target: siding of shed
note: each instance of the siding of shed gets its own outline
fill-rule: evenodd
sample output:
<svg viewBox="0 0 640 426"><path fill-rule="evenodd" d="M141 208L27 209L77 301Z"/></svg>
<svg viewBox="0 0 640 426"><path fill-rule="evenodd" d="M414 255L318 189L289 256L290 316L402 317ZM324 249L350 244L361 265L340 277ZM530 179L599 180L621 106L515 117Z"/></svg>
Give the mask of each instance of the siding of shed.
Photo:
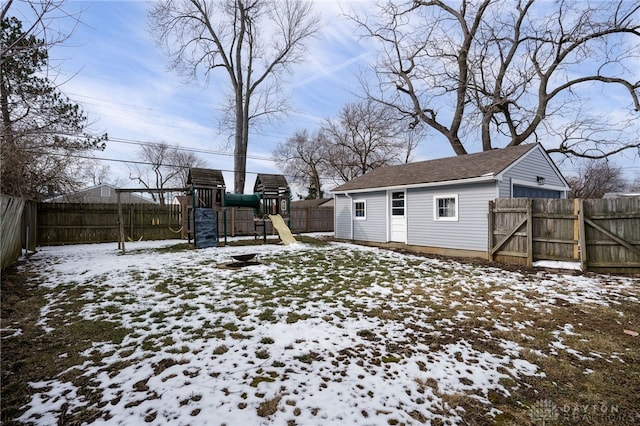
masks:
<svg viewBox="0 0 640 426"><path fill-rule="evenodd" d="M351 224L352 220L351 205L351 200L344 195L335 195L334 218L335 216L334 233L336 238L347 239L351 239Z"/></svg>
<svg viewBox="0 0 640 426"><path fill-rule="evenodd" d="M377 191L375 192L357 194L352 197L354 201L366 200L366 220L353 220L353 239L374 242L387 242L387 191Z"/></svg>
<svg viewBox="0 0 640 426"><path fill-rule="evenodd" d="M407 191L408 221L408 244L413 245L453 249L487 251L488 241L487 235L488 231L488 201L496 198L496 186L494 182L472 184L445 186L434 188L421 188L411 189ZM448 195L449 194L458 194L458 222L434 221L434 196Z"/></svg>
<svg viewBox="0 0 640 426"><path fill-rule="evenodd" d="M563 182L545 156L539 149L534 149L526 155L504 173L503 178L499 186L499 198L512 198L512 179L526 182L532 186L537 186L536 176L543 176L545 179L545 185L557 186L564 186Z"/></svg>

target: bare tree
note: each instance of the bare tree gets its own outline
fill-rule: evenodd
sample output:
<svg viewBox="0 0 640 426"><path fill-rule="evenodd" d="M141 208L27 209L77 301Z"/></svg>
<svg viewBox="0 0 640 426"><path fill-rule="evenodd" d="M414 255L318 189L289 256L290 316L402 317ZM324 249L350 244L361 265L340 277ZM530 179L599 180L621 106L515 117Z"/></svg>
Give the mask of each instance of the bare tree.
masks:
<svg viewBox="0 0 640 426"><path fill-rule="evenodd" d="M324 151L327 145L324 135L320 132L316 132L311 134L306 130L299 130L291 137L286 142L278 144L272 154L275 162L279 169L287 175L292 177L294 182L302 184L309 188L308 198L322 198L323 194L321 182L321 170L323 166L324 158Z"/></svg>
<svg viewBox="0 0 640 426"><path fill-rule="evenodd" d="M417 144L413 130L402 122L394 110L371 99L361 101L350 103L343 107L337 119L327 119L322 127L327 143L325 151L325 172L337 179L346 182L378 167L410 161L411 153Z"/></svg>
<svg viewBox="0 0 640 426"><path fill-rule="evenodd" d="M235 148L234 155L234 191L241 194L244 188L250 125L257 119L284 111L285 105L282 101L282 78L292 65L304 57L305 43L318 29L319 18L312 11L312 2L301 0L228 0L222 1L200 0L163 0L153 3L150 13L152 30L159 41L169 53L174 68L187 75L195 76L201 73L208 77L220 68L227 76L231 87L231 100L233 116Z"/></svg>
<svg viewBox="0 0 640 426"><path fill-rule="evenodd" d="M177 169L177 173L175 177L175 184L179 187L187 187L188 183L189 171L190 168L201 168L206 167L206 162L200 158L196 156L194 152L190 152L179 147L176 147L170 159L171 165Z"/></svg>
<svg viewBox="0 0 640 426"><path fill-rule="evenodd" d="M616 166L605 160L591 160L584 163L579 167L577 176L570 177L567 179L571 188L570 197L587 199L602 198L607 192L619 192L625 190L627 184L623 177L621 168Z"/></svg>
<svg viewBox="0 0 640 426"><path fill-rule="evenodd" d="M19 2L24 4L21 15L30 15L28 25L22 29L20 36L6 41L0 45L0 56L3 62L14 55L37 54L40 49L48 50L55 45L59 45L67 41L74 32L75 28L70 31L60 32L54 23L62 19L67 20L71 19L77 23L79 22L79 17L68 13L64 9L65 0L31 0ZM0 20L3 21L11 16L15 0L6 0L0 8ZM36 43L29 41L37 39Z"/></svg>
<svg viewBox="0 0 640 426"><path fill-rule="evenodd" d="M376 67L377 84L369 88L369 94L382 102L395 107L415 124L422 122L447 139L456 155L467 153L470 144L480 139L484 150L532 141L552 142L555 146L548 151L589 158L604 158L621 151L640 147L640 85L637 65L640 54L640 3L622 0L606 2L564 0L536 5L533 0L494 1L490 0L415 0L408 2L388 1L377 5L378 16L353 14L353 18L370 38L379 44L380 57ZM605 99L608 107L602 108Z"/></svg>
<svg viewBox="0 0 640 426"><path fill-rule="evenodd" d="M85 162L80 174L84 183L93 186L105 184L110 184L119 187L124 186L127 180L123 177L119 176L114 177L112 173L110 165L100 164L99 160L94 160Z"/></svg>
<svg viewBox="0 0 640 426"><path fill-rule="evenodd" d="M77 19L62 10L63 1L47 0L25 2L19 12L12 10L13 0L5 3L0 10L1 35L0 50L0 115L1 123L0 146L0 190L6 194L37 199L77 188L80 183L82 156L76 153L94 149L105 149L106 134L95 136L90 131L91 124L79 106L66 97L55 83L48 77L50 69L49 51L52 47L65 41L69 35L60 33L54 24L55 19Z"/></svg>
<svg viewBox="0 0 640 426"><path fill-rule="evenodd" d="M149 189L160 189L173 187L182 188L186 187L187 183L188 169L191 167L201 167L204 163L192 153L183 151L178 147L162 142L156 144L150 143L142 145L139 154L139 162L135 163L129 167L129 178ZM166 204L166 199L165 194L161 192L155 193L151 192L151 197L162 205Z"/></svg>

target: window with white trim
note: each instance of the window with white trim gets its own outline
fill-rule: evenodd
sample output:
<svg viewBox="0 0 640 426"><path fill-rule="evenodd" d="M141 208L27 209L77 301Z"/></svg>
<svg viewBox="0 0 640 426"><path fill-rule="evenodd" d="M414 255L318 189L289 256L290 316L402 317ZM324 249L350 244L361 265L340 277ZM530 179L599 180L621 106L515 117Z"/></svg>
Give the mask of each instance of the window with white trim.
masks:
<svg viewBox="0 0 640 426"><path fill-rule="evenodd" d="M356 200L358 201L354 201L354 218L358 220L365 220L366 218L366 201L364 200Z"/></svg>
<svg viewBox="0 0 640 426"><path fill-rule="evenodd" d="M457 193L452 195L448 195L434 196L434 221L458 221L458 197Z"/></svg>

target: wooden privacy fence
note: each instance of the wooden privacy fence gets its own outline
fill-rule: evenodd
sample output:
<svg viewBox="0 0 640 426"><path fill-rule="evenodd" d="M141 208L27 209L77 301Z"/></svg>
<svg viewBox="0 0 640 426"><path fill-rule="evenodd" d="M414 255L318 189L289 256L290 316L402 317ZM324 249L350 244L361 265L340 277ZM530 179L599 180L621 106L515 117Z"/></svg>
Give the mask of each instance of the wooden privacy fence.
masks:
<svg viewBox="0 0 640 426"><path fill-rule="evenodd" d="M308 206L299 208L294 207L291 209L290 224L291 232L296 233L321 232L333 232L334 228L333 208L313 208ZM237 207L227 209L227 235L231 236L254 235L254 209ZM267 221L266 224L267 228L266 233L269 235L275 234L271 222ZM219 232L221 237L224 231L222 221L220 222ZM261 235L262 231L261 227L257 230Z"/></svg>
<svg viewBox="0 0 640 426"><path fill-rule="evenodd" d="M118 213L117 204L64 203L38 203L38 244L43 245L75 244L101 242L118 242ZM126 240L135 240L178 239L186 235L186 221L182 221L181 207L177 205L162 206L154 204L123 204L123 221ZM293 232L333 232L333 208L311 209L304 207L291 209L291 227ZM227 208L227 236L249 236L254 234L254 211L250 208ZM222 212L219 212L219 236L223 236L224 229ZM267 235L274 235L271 223L267 221ZM263 233L260 227L257 232Z"/></svg>
<svg viewBox="0 0 640 426"><path fill-rule="evenodd" d="M62 203L38 203L38 244L43 245L74 244L118 241L118 204ZM180 238L181 214L179 205L137 204L122 204L124 227L126 238L132 240L144 239L149 240Z"/></svg>
<svg viewBox="0 0 640 426"><path fill-rule="evenodd" d="M583 271L591 271L617 273L640 273L640 198L582 199L535 199L515 198L489 201L489 260L531 266L535 260L552 260L574 262L579 262Z"/></svg>
<svg viewBox="0 0 640 426"><path fill-rule="evenodd" d="M294 207L291 210L292 232L334 232L334 209L330 207L315 208L311 206L307 206L298 208Z"/></svg>

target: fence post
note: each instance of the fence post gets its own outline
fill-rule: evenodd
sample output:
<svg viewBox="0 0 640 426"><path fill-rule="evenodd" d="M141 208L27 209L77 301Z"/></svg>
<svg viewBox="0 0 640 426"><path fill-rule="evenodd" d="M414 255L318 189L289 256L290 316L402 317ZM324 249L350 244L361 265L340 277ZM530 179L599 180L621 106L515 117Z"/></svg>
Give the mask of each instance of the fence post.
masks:
<svg viewBox="0 0 640 426"><path fill-rule="evenodd" d="M585 228L584 203L584 200L579 198L578 203L578 231L579 249L581 270L586 273L588 266L587 250Z"/></svg>
<svg viewBox="0 0 640 426"><path fill-rule="evenodd" d="M487 253L489 262L494 262L494 256L492 252L493 244L493 237L495 224L494 219L494 201L490 200L488 203L488 248Z"/></svg>
<svg viewBox="0 0 640 426"><path fill-rule="evenodd" d="M526 236L527 240L527 266L531 267L533 263L533 226L532 203L532 199L528 197L526 206L527 210L526 214L527 214Z"/></svg>
<svg viewBox="0 0 640 426"><path fill-rule="evenodd" d="M573 259L578 260L580 259L580 244L579 227L580 229L579 212L580 209L579 204L579 199L575 198L573 201L573 238L575 242L573 246Z"/></svg>
<svg viewBox="0 0 640 426"><path fill-rule="evenodd" d="M117 199L118 220L119 224L119 237L118 249L121 249L123 254L125 253L125 235L122 209L121 198L119 189L116 189Z"/></svg>
<svg viewBox="0 0 640 426"><path fill-rule="evenodd" d="M231 225L230 223L231 231L231 237L235 237L235 213L236 209L235 207L231 207Z"/></svg>

